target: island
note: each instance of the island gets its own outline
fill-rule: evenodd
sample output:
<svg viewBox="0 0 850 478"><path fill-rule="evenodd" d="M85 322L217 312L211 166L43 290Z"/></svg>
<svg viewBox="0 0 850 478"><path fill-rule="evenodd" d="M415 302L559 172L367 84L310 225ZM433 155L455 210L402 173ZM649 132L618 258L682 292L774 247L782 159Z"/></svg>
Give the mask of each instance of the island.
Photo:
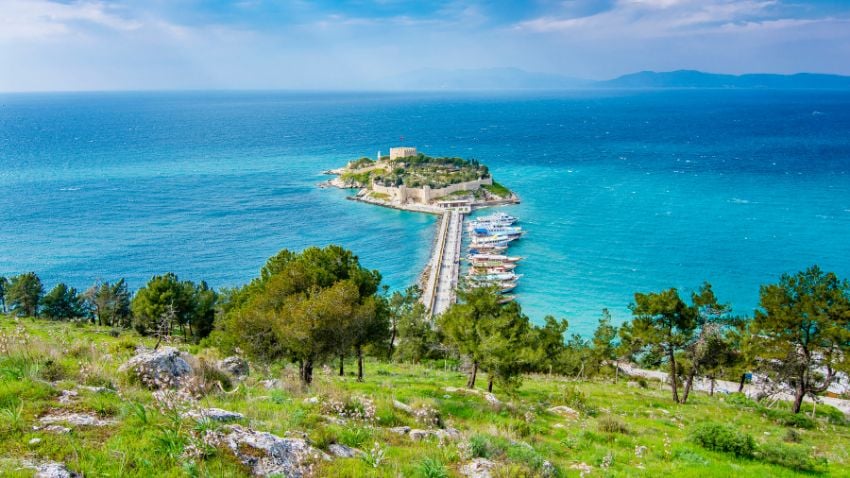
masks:
<svg viewBox="0 0 850 478"><path fill-rule="evenodd" d="M374 160L366 157L351 161L344 167L325 172L337 177L323 184L346 189L358 189L357 193L350 199L393 208L440 214L448 210L468 213L477 208L519 203L519 198L509 189L494 181L488 167L473 159L468 160L454 157L432 157L417 151L415 147L391 147L389 156L381 156L380 151Z"/></svg>
<svg viewBox="0 0 850 478"><path fill-rule="evenodd" d="M421 299L431 317L441 314L456 302L459 279L464 216L480 208L520 203L517 195L494 180L488 168L476 160L451 157L432 157L417 151L414 146L391 147L389 156L384 156L379 152L374 160L366 157L351 161L344 167L324 172L335 177L319 186L359 190L349 199L386 207L441 215L431 252L431 258L420 277ZM470 223L470 256L481 259L480 267L470 267L470 277L466 283L474 286L495 285L504 293L512 291L519 276L513 272L514 265L511 258L501 255L508 243L522 236L521 227L509 227L516 219L506 215L497 215L491 218L481 218ZM505 296L504 301L512 301L514 296Z"/></svg>

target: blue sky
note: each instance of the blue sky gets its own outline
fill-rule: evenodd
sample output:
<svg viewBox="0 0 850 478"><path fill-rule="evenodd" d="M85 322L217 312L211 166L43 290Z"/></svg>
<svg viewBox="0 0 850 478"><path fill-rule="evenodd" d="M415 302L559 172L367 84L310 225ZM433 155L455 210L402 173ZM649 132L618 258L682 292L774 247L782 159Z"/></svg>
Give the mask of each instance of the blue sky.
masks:
<svg viewBox="0 0 850 478"><path fill-rule="evenodd" d="M247 0L239 1L161 0L0 0L0 91L219 88L379 88L387 78L422 68L472 68L517 67L527 70L600 80L639 70L698 69L723 73L767 72L787 73L803 71L850 74L850 0L613 0L463 1L443 0L420 2L402 0L300 1Z"/></svg>

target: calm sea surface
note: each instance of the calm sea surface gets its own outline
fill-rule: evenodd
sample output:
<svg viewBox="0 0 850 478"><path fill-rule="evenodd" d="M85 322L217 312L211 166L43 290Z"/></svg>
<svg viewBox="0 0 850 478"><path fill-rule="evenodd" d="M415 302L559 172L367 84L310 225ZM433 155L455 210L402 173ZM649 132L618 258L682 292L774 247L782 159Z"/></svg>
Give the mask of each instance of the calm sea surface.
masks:
<svg viewBox="0 0 850 478"><path fill-rule="evenodd" d="M134 289L154 274L172 271L184 279L205 280L215 286L235 286L251 279L267 258L281 249L338 243L354 250L366 266L381 270L387 284L396 290L414 282L427 260L435 222L432 216L378 208L345 200L346 191L317 189L321 171L404 142L430 154L476 158L491 166L497 180L517 191L524 203L505 210L520 217L529 234L510 252L525 256L518 293L525 311L537 322L546 314L569 318L572 332L590 333L603 307L610 308L618 320L626 319L633 293L674 286L688 292L706 280L740 313L750 314L757 304L758 286L815 263L850 278L850 92L669 91L507 95L220 93L160 93L0 95L0 275L34 270L50 287L60 280L82 289L96 281L126 277Z"/></svg>

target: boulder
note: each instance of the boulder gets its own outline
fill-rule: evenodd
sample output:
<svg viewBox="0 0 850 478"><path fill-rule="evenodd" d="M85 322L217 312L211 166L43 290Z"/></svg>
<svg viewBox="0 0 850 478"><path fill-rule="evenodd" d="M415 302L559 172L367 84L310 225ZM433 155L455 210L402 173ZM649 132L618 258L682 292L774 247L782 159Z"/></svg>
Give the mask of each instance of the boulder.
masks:
<svg viewBox="0 0 850 478"><path fill-rule="evenodd" d="M230 375L237 378L246 376L249 374L250 368L247 361L237 356L231 356L226 358L225 358L217 363L217 367Z"/></svg>
<svg viewBox="0 0 850 478"><path fill-rule="evenodd" d="M406 404L397 400L393 400L393 407L406 413L411 414L414 412L413 408Z"/></svg>
<svg viewBox="0 0 850 478"><path fill-rule="evenodd" d="M229 427L223 438L224 443L244 465L249 466L255 476L281 475L290 478L299 478L310 475L313 468L313 464L320 460L330 460L329 456L321 451L309 445L306 440L295 438L284 438L265 432L261 432L248 428L234 425Z"/></svg>
<svg viewBox="0 0 850 478"><path fill-rule="evenodd" d="M411 427L407 426L399 426L397 427L393 427L388 429L390 432L401 435L406 435L411 432Z"/></svg>
<svg viewBox="0 0 850 478"><path fill-rule="evenodd" d="M328 446L328 452L332 455L336 457L343 458L356 458L360 456L364 455L364 452L358 449L349 447L344 445L335 443Z"/></svg>
<svg viewBox="0 0 850 478"><path fill-rule="evenodd" d="M441 442L460 439L461 435L459 431L453 428L448 428L444 429L410 429L407 433L411 440L418 441L423 440L430 437L434 437L441 441Z"/></svg>
<svg viewBox="0 0 850 478"><path fill-rule="evenodd" d="M494 462L485 458L476 458L471 461L461 466L459 471L461 475L471 478L491 478L491 471L496 465Z"/></svg>
<svg viewBox="0 0 850 478"><path fill-rule="evenodd" d="M129 372L135 374L144 385L154 389L179 388L193 372L192 368L186 359L187 355L172 347L165 347L158 350L141 349L137 354L119 368L119 372Z"/></svg>
<svg viewBox="0 0 850 478"><path fill-rule="evenodd" d="M181 415L185 418L191 418L198 421L205 420L209 420L221 422L224 422L240 420L244 418L242 414L217 408L204 408L206 409L193 410L187 411Z"/></svg>

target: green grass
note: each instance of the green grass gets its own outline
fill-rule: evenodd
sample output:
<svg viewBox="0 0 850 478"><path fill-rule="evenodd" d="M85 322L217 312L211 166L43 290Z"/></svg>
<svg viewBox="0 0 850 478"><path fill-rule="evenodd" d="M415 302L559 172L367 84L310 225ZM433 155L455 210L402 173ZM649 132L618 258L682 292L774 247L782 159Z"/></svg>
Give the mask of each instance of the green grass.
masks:
<svg viewBox="0 0 850 478"><path fill-rule="evenodd" d="M560 476L580 476L579 466L592 466L591 476L699 477L712 476L780 477L803 476L850 476L850 428L840 414L819 405L810 426L787 420L785 405L769 409L738 396L694 394L687 405L672 404L667 387L651 381L646 389L602 381L578 381L546 376L528 376L513 397L497 387L494 393L506 404L495 408L478 395L445 392L446 386L463 387L465 376L441 366L384 363L368 360L365 381L359 384L352 376L338 377L333 370L317 369L313 389L303 393L296 382L294 367L279 363L264 367L253 365L250 376L230 393L209 393L199 404L244 413L243 425L282 436L287 432L305 432L319 449L337 443L358 447L367 454L361 458L337 459L320 465L317 476L346 477L459 476L459 467L476 456L497 462L493 476L539 476L552 465ZM0 315L0 343L13 343L0 352L0 476L33 476L31 471L19 469L21 460L54 460L88 476L167 477L202 476L247 476L247 470L225 449L205 449L201 457L188 458L184 451L209 424L198 424L158 410L150 392L130 382L116 369L133 354L136 344L153 342L127 331L114 338L107 328L28 320L16 322ZM465 437L458 442L414 441L386 430L394 426L421 427L412 416L393 407L393 400L435 409L444 425L458 428ZM79 428L63 436L32 430L39 417L53 409L67 409L112 418L117 424L100 428ZM693 438L708 420L754 438L753 456L737 456L721 447L706 448ZM323 406L303 400L317 395L349 402L363 396L375 404L374 418L339 424L328 422ZM57 402L61 392L80 383L95 383L120 392L78 389L79 398L67 406ZM545 412L555 405L566 405L581 412L575 421ZM270 378L281 379L282 387L270 391L257 382ZM214 359L216 351L183 345L184 349Z"/></svg>
<svg viewBox="0 0 850 478"><path fill-rule="evenodd" d="M482 187L492 194L498 196L502 198L508 198L511 194L510 190L504 186L494 181L492 185L482 185Z"/></svg>

